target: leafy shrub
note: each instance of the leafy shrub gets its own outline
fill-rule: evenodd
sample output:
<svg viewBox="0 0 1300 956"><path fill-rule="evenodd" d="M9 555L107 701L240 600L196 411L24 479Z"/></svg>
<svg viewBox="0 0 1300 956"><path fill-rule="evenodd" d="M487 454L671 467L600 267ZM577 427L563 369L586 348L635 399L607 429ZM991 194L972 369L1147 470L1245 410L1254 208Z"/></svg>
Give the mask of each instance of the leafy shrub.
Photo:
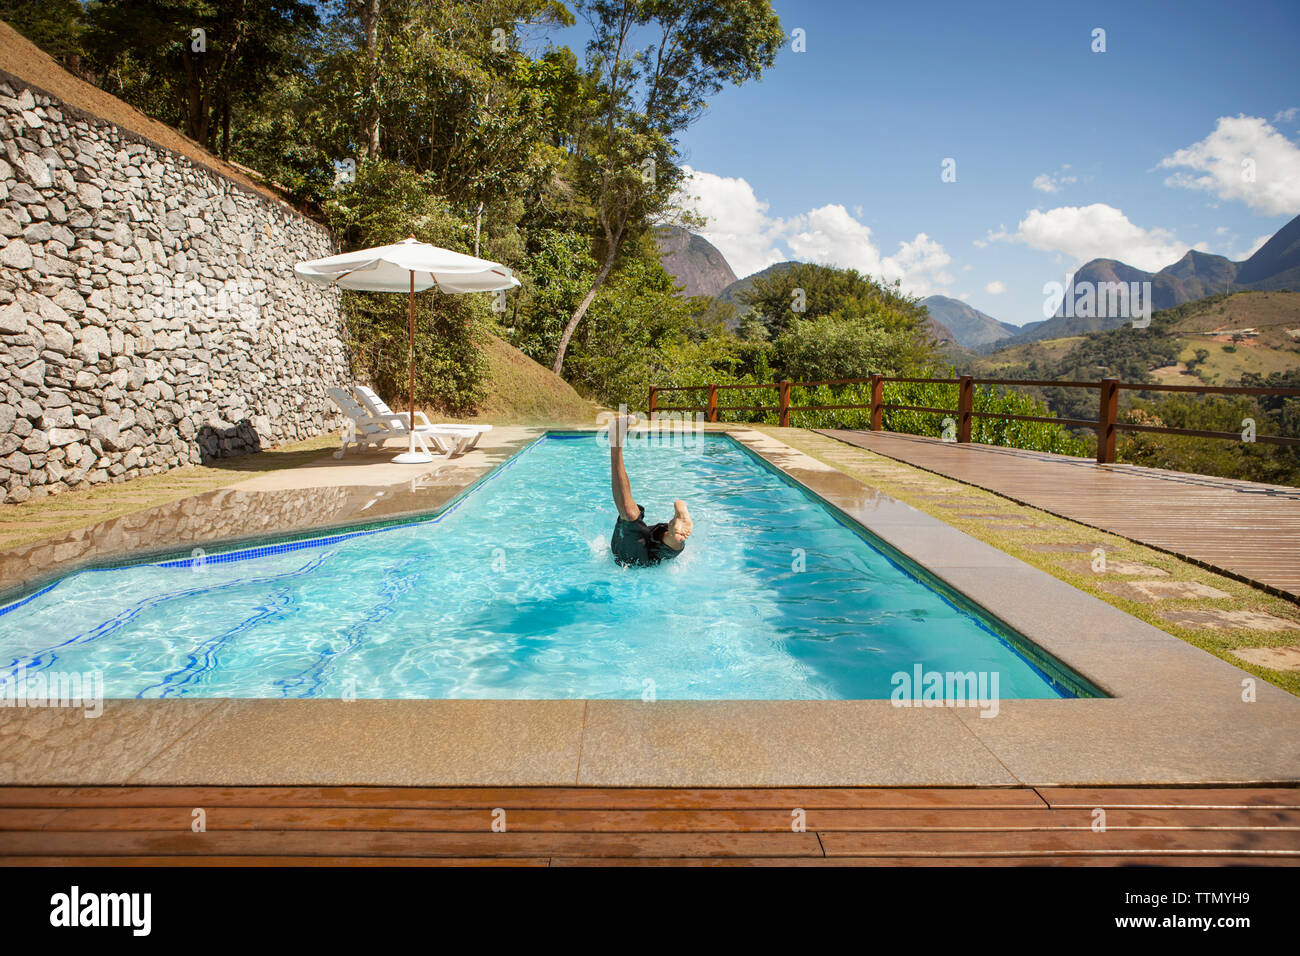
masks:
<svg viewBox="0 0 1300 956"><path fill-rule="evenodd" d="M780 357L787 376L792 380L815 381L866 377L873 373L890 374L910 365L916 357L916 336L913 330L886 329L882 325L834 316L823 316L812 319L795 319L775 342L775 351Z"/></svg>
<svg viewBox="0 0 1300 956"><path fill-rule="evenodd" d="M1237 438L1219 439L1140 432L1122 432L1117 449L1119 461L1158 468L1287 485L1300 485L1300 448L1252 442ZM1277 397L1257 399L1247 396L1186 395L1174 393L1153 400L1137 397L1121 415L1122 421L1159 426L1223 432L1237 437L1244 434L1246 419L1255 421L1256 435L1300 436L1300 400ZM1257 377L1249 384L1263 384ZM1269 381L1268 385L1279 385L1281 381Z"/></svg>

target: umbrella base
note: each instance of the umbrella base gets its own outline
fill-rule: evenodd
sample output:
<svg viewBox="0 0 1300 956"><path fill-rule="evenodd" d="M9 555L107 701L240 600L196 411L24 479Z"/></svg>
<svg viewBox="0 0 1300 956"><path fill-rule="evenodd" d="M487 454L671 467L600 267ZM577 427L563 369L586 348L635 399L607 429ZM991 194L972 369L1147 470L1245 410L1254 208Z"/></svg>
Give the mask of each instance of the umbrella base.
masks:
<svg viewBox="0 0 1300 956"><path fill-rule="evenodd" d="M405 464L421 464L432 463L434 460L434 456L427 452L416 451L412 452L408 451L398 455L393 460L394 463Z"/></svg>
<svg viewBox="0 0 1300 956"><path fill-rule="evenodd" d="M393 459L393 463L404 464L427 464L433 462L434 458L426 445L423 437L416 430L410 430L409 434L407 451L398 455Z"/></svg>

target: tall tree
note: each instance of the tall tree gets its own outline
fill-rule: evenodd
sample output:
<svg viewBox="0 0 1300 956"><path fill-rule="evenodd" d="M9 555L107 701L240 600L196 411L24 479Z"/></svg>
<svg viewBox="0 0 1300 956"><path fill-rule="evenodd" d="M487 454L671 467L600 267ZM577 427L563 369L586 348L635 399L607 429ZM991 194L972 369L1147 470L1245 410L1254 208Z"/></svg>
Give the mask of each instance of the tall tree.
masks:
<svg viewBox="0 0 1300 956"><path fill-rule="evenodd" d="M553 367L560 374L572 336L619 260L620 251L631 235L644 230L668 209L682 175L675 161L678 136L701 115L709 97L728 84L739 84L760 76L773 62L785 36L768 0L578 0L576 7L593 34L587 49L590 90L589 107L574 143L576 176L592 207L598 230L600 267L591 286L564 327Z"/></svg>
<svg viewBox="0 0 1300 956"><path fill-rule="evenodd" d="M82 61L83 54L82 37L85 28L83 8L79 0L0 0L0 18L17 30L72 72L79 75L83 72Z"/></svg>
<svg viewBox="0 0 1300 956"><path fill-rule="evenodd" d="M363 148L365 158L371 160L378 159L380 142L379 69L379 47L378 30L380 18L380 0L353 0L361 22L363 41L363 54L365 58L365 86L362 92Z"/></svg>
<svg viewBox="0 0 1300 956"><path fill-rule="evenodd" d="M97 0L87 6L88 29L83 36L94 69L102 75L101 86L155 115L158 100L170 100L172 117L191 138L228 158L233 105L257 97L271 82L298 67L297 42L318 24L316 10L307 0Z"/></svg>

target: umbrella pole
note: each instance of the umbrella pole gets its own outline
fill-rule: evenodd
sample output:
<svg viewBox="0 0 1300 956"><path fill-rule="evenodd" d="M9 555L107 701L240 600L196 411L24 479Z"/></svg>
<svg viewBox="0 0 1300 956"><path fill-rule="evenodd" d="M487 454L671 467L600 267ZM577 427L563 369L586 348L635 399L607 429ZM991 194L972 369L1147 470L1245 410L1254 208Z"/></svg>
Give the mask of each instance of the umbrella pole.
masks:
<svg viewBox="0 0 1300 956"><path fill-rule="evenodd" d="M414 390L415 386L414 363L414 271L409 274L410 284L408 298L408 346L409 368L409 415L408 424L410 433L409 442L409 451L411 455L415 455L415 405Z"/></svg>
<svg viewBox="0 0 1300 956"><path fill-rule="evenodd" d="M398 463L427 463L434 460L424 446L423 439L419 443L421 450L417 451L417 442L414 393L415 385L414 331L414 271L410 275L410 286L408 294L408 334L409 380L408 452L399 455L393 460Z"/></svg>

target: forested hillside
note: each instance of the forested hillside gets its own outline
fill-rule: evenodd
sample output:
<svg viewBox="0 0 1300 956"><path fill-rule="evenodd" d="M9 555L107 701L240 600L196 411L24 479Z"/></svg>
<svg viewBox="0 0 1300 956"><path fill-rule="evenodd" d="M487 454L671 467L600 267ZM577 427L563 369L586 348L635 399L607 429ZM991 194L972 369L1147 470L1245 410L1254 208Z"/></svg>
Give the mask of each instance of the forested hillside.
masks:
<svg viewBox="0 0 1300 956"><path fill-rule="evenodd" d="M1096 381L1104 377L1149 384L1300 387L1300 292L1247 292L1212 296L1155 313L1148 328L1123 327L1095 333L1014 346L958 364L962 371L984 377ZM1262 398L1124 391L1120 410L1129 422L1243 434L1247 418L1254 421L1256 434L1300 437L1300 398ZM1121 461L1175 469L1289 484L1300 484L1300 456L1295 449L1264 444L1134 433L1123 436L1119 448ZM1096 420L1098 399L1096 389L1026 388L1062 417Z"/></svg>

